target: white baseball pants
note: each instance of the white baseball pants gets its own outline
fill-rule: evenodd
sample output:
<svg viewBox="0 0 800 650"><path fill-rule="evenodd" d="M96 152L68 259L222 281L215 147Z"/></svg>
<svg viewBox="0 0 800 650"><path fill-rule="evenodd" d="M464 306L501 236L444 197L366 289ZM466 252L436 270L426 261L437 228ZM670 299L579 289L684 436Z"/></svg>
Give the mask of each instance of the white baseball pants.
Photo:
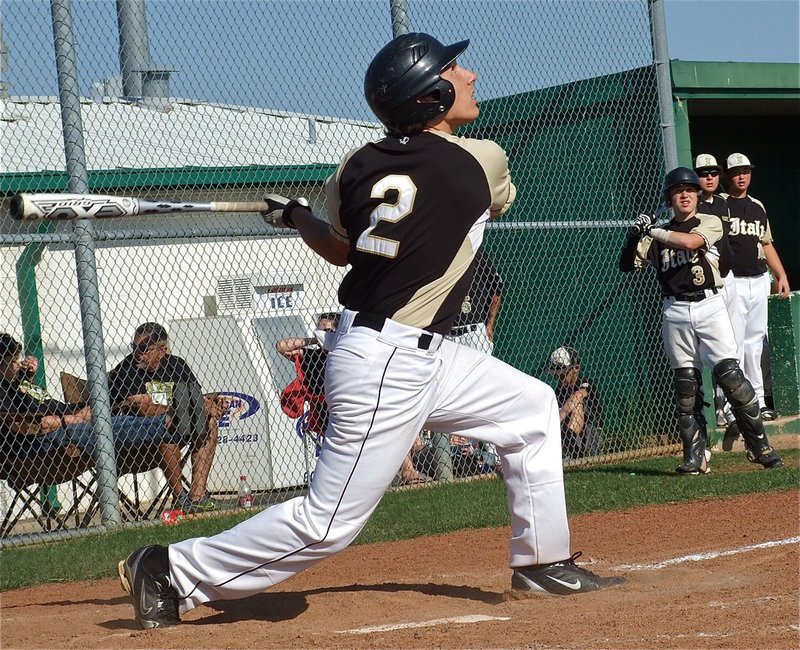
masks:
<svg viewBox="0 0 800 650"><path fill-rule="evenodd" d="M743 323L742 317L737 300L736 285L735 278L732 271L723 279L722 293L724 297L726 309L730 318L735 338L736 338L736 333L742 329ZM716 386L715 391L715 397L717 416L719 420L720 414L727 424L735 423L735 418L732 412L729 404L721 387ZM740 352L738 339L735 340L737 351ZM735 358L740 359L741 364L741 358L738 353Z"/></svg>
<svg viewBox="0 0 800 650"><path fill-rule="evenodd" d="M355 312L344 311L326 367L326 393L330 409L330 422L308 495L272 506L235 527L210 538L193 539L169 546L171 579L181 598L180 608L183 613L203 602L244 597L259 593L345 548L360 532L391 482L422 427L445 433L469 432L469 436L495 445L501 457L511 517L510 567L566 560L569 556L569 533L564 493L558 408L551 387L488 355L434 335L430 349L419 349L421 330L387 320L380 332L364 327L352 327Z"/></svg>
<svg viewBox="0 0 800 650"><path fill-rule="evenodd" d="M764 339L767 335L768 323L768 298L770 291L770 280L768 272L759 276L735 278L738 310L740 318L736 325L739 329L734 333L739 346L739 359L741 368L745 376L751 383L758 399L760 408L766 406L761 365L761 359Z"/></svg>
<svg viewBox="0 0 800 650"><path fill-rule="evenodd" d="M493 342L489 339L485 324L481 323L477 323L474 330L469 329L463 333L450 337L457 343L474 349L483 351L490 355L493 355Z"/></svg>
<svg viewBox="0 0 800 650"><path fill-rule="evenodd" d="M693 368L702 369L704 365L711 368L724 359L737 359L737 353L732 327L725 305L723 293L710 295L701 301L695 302L677 301L671 298L664 298L662 309L663 318L662 327L662 335L665 350L673 370L679 368Z"/></svg>

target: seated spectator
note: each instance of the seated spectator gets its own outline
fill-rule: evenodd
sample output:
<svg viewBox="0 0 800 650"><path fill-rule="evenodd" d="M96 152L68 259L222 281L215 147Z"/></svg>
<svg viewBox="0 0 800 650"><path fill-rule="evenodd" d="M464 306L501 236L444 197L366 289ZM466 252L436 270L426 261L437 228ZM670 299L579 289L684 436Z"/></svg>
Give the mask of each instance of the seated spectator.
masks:
<svg viewBox="0 0 800 650"><path fill-rule="evenodd" d="M164 451L169 454L165 461L170 469L167 476L175 495L174 506L189 513L213 511L217 506L207 490L207 480L213 461L217 445L218 420L228 406L224 399L213 396L203 396L199 382L185 360L169 353L167 332L163 326L154 322L147 322L138 326L134 333L131 353L109 372L109 392L113 415L125 415L138 419L169 416L170 427L180 441L188 441L191 450L192 468L191 486L188 493L182 487L180 450L173 447Z"/></svg>
<svg viewBox="0 0 800 650"><path fill-rule="evenodd" d="M67 404L51 398L45 389L32 383L26 376L26 370L37 361L32 358L22 359L22 345L8 333L1 333L0 338L0 430L3 455L26 458L56 449L65 448L71 443L94 457L96 448L95 436L91 421L91 409L86 404ZM180 485L180 471L167 462L173 452L179 450L177 436L168 429L165 416L138 418L127 416L111 416L115 447L118 449L159 443L165 475L170 483Z"/></svg>
<svg viewBox="0 0 800 650"><path fill-rule="evenodd" d="M556 349L550 356L548 372L556 377L557 384L555 391L559 408L559 415L561 422L562 446L562 458L567 459L575 459L596 455L599 449L599 434L598 429L602 428L603 419L601 399L597 387L590 381L580 376L580 362L578 353L573 347L563 346Z"/></svg>
<svg viewBox="0 0 800 650"><path fill-rule="evenodd" d="M463 477L500 471L499 459L493 445L486 445L470 438L451 434L449 438L454 477Z"/></svg>
<svg viewBox="0 0 800 650"><path fill-rule="evenodd" d="M422 458L422 453L425 449L425 444L421 435L418 435L409 453L404 460L396 478L394 484L400 486L405 486L423 484L432 482L434 480L429 475L420 470L418 464Z"/></svg>

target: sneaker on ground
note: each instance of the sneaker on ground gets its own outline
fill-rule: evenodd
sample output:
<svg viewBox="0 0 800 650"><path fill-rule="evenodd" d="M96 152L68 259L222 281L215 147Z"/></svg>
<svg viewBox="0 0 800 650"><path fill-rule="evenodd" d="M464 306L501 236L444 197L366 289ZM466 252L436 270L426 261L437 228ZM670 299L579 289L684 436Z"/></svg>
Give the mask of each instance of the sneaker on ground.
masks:
<svg viewBox="0 0 800 650"><path fill-rule="evenodd" d="M531 592L544 595L564 596L593 591L624 584L627 582L626 578L619 576L603 578L576 564L575 560L581 556L581 552L576 552L569 559L549 564L529 566L515 569L512 578L512 589Z"/></svg>
<svg viewBox="0 0 800 650"><path fill-rule="evenodd" d="M760 409L763 422L764 421L773 421L780 417L780 413L775 410L765 406Z"/></svg>
<svg viewBox="0 0 800 650"><path fill-rule="evenodd" d="M126 559L119 562L118 571L123 590L132 597L136 620L143 629L174 626L180 622L177 591L172 587L169 575L168 548L161 546L153 545L138 549L129 555Z"/></svg>
<svg viewBox="0 0 800 650"><path fill-rule="evenodd" d="M733 449L733 444L740 438L740 432L736 422L729 424L725 431L722 442L722 447L723 451L729 452Z"/></svg>
<svg viewBox="0 0 800 650"><path fill-rule="evenodd" d="M185 512L188 514L203 512L210 512L216 510L218 506L215 500L214 500L207 491L202 498L198 500L194 500L188 499L184 508Z"/></svg>
<svg viewBox="0 0 800 650"><path fill-rule="evenodd" d="M179 509L185 511L187 507L191 502L189 495L185 490L183 490L173 497L173 509Z"/></svg>

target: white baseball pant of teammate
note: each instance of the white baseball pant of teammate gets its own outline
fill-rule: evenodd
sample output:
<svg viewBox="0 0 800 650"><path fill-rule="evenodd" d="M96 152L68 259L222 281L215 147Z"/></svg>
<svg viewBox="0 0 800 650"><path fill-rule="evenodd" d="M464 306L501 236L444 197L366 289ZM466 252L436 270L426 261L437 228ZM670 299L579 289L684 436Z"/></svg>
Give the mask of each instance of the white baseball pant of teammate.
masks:
<svg viewBox="0 0 800 650"><path fill-rule="evenodd" d="M723 294L710 294L704 300L696 302L677 301L672 298L664 298L663 305L662 335L665 349L672 369L693 367L700 369L705 365L712 368L725 359L735 359L737 355L732 326L724 302Z"/></svg>
<svg viewBox="0 0 800 650"><path fill-rule="evenodd" d="M383 495L421 428L449 433L469 432L470 437L496 445L501 457L511 519L510 567L555 562L569 556L569 535L563 481L558 410L551 387L486 354L434 335L429 350L417 347L423 331L388 319L380 332L352 324L356 313L345 309L335 335L326 370L327 396L332 407L329 427L308 495L275 505L214 538L202 538L169 545L169 562L173 584L180 596L180 612L185 612L206 601L255 595L345 548L358 535ZM374 417L379 405L381 418Z"/></svg>
<svg viewBox="0 0 800 650"><path fill-rule="evenodd" d="M731 270L723 279L723 286L721 292L724 297L725 304L732 327L737 353L733 358L739 359L740 367L744 367L741 355L742 348L741 341L744 325L742 314L737 298L737 286L735 276ZM724 392L721 387L716 386L716 394L724 405L721 415L717 410L717 424L721 426L720 415L727 426L736 421L732 411L730 405L725 399Z"/></svg>
<svg viewBox="0 0 800 650"><path fill-rule="evenodd" d="M767 335L768 323L768 298L770 291L770 280L769 273L751 277L735 277L737 307L738 317L734 323L734 336L739 345L739 362L745 376L751 383L758 399L760 408L766 407L761 362L764 339Z"/></svg>
<svg viewBox="0 0 800 650"><path fill-rule="evenodd" d="M462 334L453 335L453 340L462 345L485 352L492 356L494 344L489 338L485 323L477 323L472 325Z"/></svg>

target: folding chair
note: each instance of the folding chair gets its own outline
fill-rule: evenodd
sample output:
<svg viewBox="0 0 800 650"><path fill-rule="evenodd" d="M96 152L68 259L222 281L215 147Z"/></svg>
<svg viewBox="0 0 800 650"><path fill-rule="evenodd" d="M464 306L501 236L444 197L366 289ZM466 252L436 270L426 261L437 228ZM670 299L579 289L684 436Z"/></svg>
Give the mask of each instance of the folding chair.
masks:
<svg viewBox="0 0 800 650"><path fill-rule="evenodd" d="M94 502L93 479L87 480L83 476L93 465L92 459L73 444L24 457L4 454L0 457L0 479L6 481L13 495L0 527L0 537L7 537L22 518L35 520L43 531L57 530L69 527L68 520L74 516L75 527L87 526L91 518L91 513L80 514L80 503L86 497L90 497ZM39 489L43 485L59 485L67 482L71 484L73 501L69 509L63 513L57 512L50 507L48 502L41 503Z"/></svg>
<svg viewBox="0 0 800 650"><path fill-rule="evenodd" d="M124 521L140 521L157 518L153 516L163 510L168 509L171 504L172 495L168 484L164 482L145 508L142 499L142 487L139 480L139 475L157 469L162 469L160 463L161 456L156 443L131 447L117 448L117 476L131 475L133 495L129 495L119 487L119 503ZM87 381L65 372L61 372L60 379L65 400L70 403L86 403L89 399ZM181 459L181 466L185 465L188 449ZM92 506L96 512L100 504L95 501Z"/></svg>

